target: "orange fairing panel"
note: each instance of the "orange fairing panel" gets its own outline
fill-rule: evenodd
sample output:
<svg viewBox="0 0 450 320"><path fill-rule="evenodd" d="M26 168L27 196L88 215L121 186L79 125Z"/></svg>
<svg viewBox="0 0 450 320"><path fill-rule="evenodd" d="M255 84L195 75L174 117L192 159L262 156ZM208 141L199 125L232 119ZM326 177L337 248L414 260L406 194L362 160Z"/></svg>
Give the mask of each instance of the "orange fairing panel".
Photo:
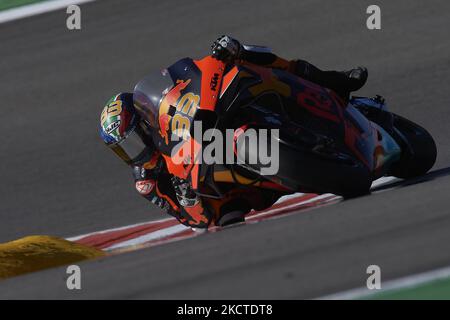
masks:
<svg viewBox="0 0 450 320"><path fill-rule="evenodd" d="M201 71L202 75L201 86L201 96L199 109L206 110L214 111L217 100L219 96L225 65L224 63L216 59L211 56L208 56L200 60L194 60L194 62Z"/></svg>
<svg viewBox="0 0 450 320"><path fill-rule="evenodd" d="M237 67L235 66L228 72L226 74L223 78L223 81L220 94L220 97L223 97L222 96L234 79L238 73L239 71Z"/></svg>

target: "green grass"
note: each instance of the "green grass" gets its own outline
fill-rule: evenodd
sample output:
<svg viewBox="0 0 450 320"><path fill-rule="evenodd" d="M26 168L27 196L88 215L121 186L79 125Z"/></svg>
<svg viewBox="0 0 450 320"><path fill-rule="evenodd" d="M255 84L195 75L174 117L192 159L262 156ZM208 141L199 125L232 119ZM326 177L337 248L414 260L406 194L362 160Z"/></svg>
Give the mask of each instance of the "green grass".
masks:
<svg viewBox="0 0 450 320"><path fill-rule="evenodd" d="M437 280L426 283L415 287L409 288L391 290L384 292L376 293L363 299L380 300L450 300L450 278L445 279Z"/></svg>
<svg viewBox="0 0 450 320"><path fill-rule="evenodd" d="M4 10L29 4L33 3L42 2L45 0L0 0L0 10Z"/></svg>

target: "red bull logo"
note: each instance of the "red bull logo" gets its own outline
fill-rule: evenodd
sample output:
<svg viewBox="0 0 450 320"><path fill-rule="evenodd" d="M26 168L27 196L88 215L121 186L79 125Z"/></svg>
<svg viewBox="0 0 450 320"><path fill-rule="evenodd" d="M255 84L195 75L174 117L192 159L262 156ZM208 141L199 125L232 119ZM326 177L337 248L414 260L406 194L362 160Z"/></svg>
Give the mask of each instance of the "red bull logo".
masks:
<svg viewBox="0 0 450 320"><path fill-rule="evenodd" d="M159 133L164 140L167 145L169 142L170 127L169 126L172 117L168 114L170 106L175 106L181 95L181 91L185 89L191 81L191 79L186 80L177 80L177 84L168 92L161 103L159 111L159 123L160 129Z"/></svg>
<svg viewBox="0 0 450 320"><path fill-rule="evenodd" d="M169 124L172 117L166 113L159 116L159 122L160 130L159 132L161 136L164 140L167 145L169 141L168 142L169 136L168 138L169 130Z"/></svg>

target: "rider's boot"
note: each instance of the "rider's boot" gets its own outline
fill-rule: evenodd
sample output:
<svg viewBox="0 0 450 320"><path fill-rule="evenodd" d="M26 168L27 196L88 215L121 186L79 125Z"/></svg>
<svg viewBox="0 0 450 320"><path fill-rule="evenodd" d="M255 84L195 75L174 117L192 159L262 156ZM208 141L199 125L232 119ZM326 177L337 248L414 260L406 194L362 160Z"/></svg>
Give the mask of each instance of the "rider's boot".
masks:
<svg viewBox="0 0 450 320"><path fill-rule="evenodd" d="M368 76L368 72L367 68L359 66L359 67L347 71L343 71L340 73L342 73L347 77L348 81L348 88L350 92L359 90L359 89L363 87L367 80Z"/></svg>
<svg viewBox="0 0 450 320"><path fill-rule="evenodd" d="M302 60L296 60L295 74L303 78L335 91L346 101L348 100L350 92L358 90L366 83L368 76L368 70L364 67L359 67L346 71L323 71L306 61Z"/></svg>

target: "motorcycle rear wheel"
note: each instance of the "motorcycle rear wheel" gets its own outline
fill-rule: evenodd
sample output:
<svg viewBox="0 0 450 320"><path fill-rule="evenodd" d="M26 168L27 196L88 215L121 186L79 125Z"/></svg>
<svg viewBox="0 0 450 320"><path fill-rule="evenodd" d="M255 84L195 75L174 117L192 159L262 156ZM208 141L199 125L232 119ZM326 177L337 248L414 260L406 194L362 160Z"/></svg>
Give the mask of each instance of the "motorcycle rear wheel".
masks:
<svg viewBox="0 0 450 320"><path fill-rule="evenodd" d="M437 154L437 149L434 139L428 131L419 125L407 119L393 113L395 131L394 138L400 145L402 149L402 154L400 160L393 165L389 173L396 177L405 179L419 176L427 173L433 166L436 160Z"/></svg>

